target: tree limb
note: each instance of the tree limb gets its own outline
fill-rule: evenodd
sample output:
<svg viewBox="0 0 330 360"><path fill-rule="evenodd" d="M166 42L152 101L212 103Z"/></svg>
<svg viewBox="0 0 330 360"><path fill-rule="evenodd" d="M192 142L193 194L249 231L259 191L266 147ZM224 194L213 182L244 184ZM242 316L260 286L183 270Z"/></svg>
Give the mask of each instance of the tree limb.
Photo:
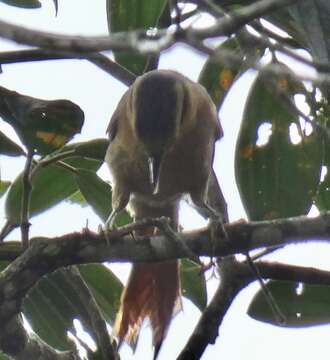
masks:
<svg viewBox="0 0 330 360"><path fill-rule="evenodd" d="M237 261L232 257L228 257L219 262L219 269L221 281L210 303L204 311L190 338L184 348L179 355L178 360L195 360L199 359L209 344L214 344L219 334L219 328L228 309L240 291L252 282L257 280L257 276L251 273L251 269L246 262L241 263ZM285 280L322 285L330 285L330 272L308 267L303 267L277 263L273 263L261 261L257 263L258 270L260 275L263 279Z"/></svg>
<svg viewBox="0 0 330 360"><path fill-rule="evenodd" d="M232 257L228 257L219 264L219 270L221 278L221 282L210 303L204 311L201 316L198 323L184 348L176 360L196 360L200 358L208 345L210 344L214 344L218 335L219 327L226 313L239 291L251 282L252 278L246 270L247 269L246 265L238 262Z"/></svg>
<svg viewBox="0 0 330 360"><path fill-rule="evenodd" d="M106 56L100 53L81 54L55 51L41 49L29 49L13 51L3 52L0 53L0 65L25 62L53 60L70 59L80 59L87 60L93 64L125 84L125 85L130 86L135 80L136 76L128 70L110 59Z"/></svg>
<svg viewBox="0 0 330 360"><path fill-rule="evenodd" d="M181 258L186 256L185 248L163 235L133 239L129 234L135 228L157 224L154 219L146 219L116 230L108 234L97 234L87 230L54 238L39 238L31 239L30 246L24 253L17 251L18 256L0 275L0 322L2 326L0 345L1 349L13 334L10 323L16 324L22 302L27 292L42 276L64 266L85 263L111 261L126 261L139 262L158 261ZM228 238L210 239L209 229L204 229L176 234L195 254L202 256L217 256L221 257L254 249L315 240L329 242L330 236L330 211L314 218L309 218L305 216L260 222L226 224ZM268 271L268 276L292 276L290 271L284 272L285 268L275 271L269 265L257 262L261 277ZM329 274L306 270L304 279L311 281L318 280L317 276L324 281L329 281ZM224 309L231 304L231 298L240 290L232 287L227 298L222 300ZM16 352L23 351L26 346L23 334L18 346ZM0 259L2 251L8 253L7 242L0 247ZM297 279L298 274L302 278L297 269L294 273ZM244 264L249 270L249 278L253 279L249 268ZM236 281L241 277L235 276ZM110 239L110 246L106 245Z"/></svg>
<svg viewBox="0 0 330 360"><path fill-rule="evenodd" d="M34 150L29 149L27 154L26 161L23 173L22 182L22 188L21 213L20 225L21 231L21 237L22 245L23 249L27 249L29 242L29 229L30 225L29 218L29 211L31 195L32 187L31 180L31 176L32 166L33 162Z"/></svg>
<svg viewBox="0 0 330 360"><path fill-rule="evenodd" d="M199 39L202 40L210 37L227 36L238 30L251 21L265 14L285 6L295 3L298 0L262 0L234 11L230 15L217 20L215 24L203 29L191 29L183 30L180 28L176 31L158 30L156 35L150 36L143 30L128 32L114 33L109 36L94 36L88 37L61 35L29 29L0 20L0 37L8 39L22 44L53 50L63 51L73 53L93 53L106 50L127 51L135 52L143 54L149 54L156 53L168 48L178 40L188 39L189 44L189 38Z"/></svg>

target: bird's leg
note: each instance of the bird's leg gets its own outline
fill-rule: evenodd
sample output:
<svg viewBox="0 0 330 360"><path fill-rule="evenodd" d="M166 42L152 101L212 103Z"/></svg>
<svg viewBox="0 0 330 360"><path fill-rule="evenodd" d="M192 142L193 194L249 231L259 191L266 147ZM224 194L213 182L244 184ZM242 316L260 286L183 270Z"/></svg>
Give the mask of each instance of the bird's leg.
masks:
<svg viewBox="0 0 330 360"><path fill-rule="evenodd" d="M109 233L117 228L115 222L118 215L122 210L124 210L128 202L130 194L123 188L115 185L113 188L112 197L112 210L108 218L105 223L101 228L101 231L104 233L108 247L110 244L110 242Z"/></svg>
<svg viewBox="0 0 330 360"><path fill-rule="evenodd" d="M104 225L104 229L107 231L110 231L116 228L115 223L116 218L120 211L119 209L113 208L109 216Z"/></svg>
<svg viewBox="0 0 330 360"><path fill-rule="evenodd" d="M217 240L219 237L227 240L228 235L224 225L225 221L223 214L220 213L212 208L203 198L199 197L191 197L194 205L202 209L204 213L208 216L209 220L210 239L211 240L212 252L215 253L216 246ZM211 264L213 263L213 259L211 257ZM210 266L206 265L206 268Z"/></svg>

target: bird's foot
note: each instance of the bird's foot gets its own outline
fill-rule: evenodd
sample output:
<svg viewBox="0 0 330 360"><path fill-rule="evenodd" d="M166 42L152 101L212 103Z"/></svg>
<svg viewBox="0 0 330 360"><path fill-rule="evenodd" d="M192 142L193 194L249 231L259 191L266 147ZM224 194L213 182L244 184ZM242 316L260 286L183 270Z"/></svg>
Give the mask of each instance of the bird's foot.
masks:
<svg viewBox="0 0 330 360"><path fill-rule="evenodd" d="M109 247L111 242L111 233L115 231L118 228L114 225L116 224L108 224L107 221L104 225L100 224L98 227L98 232L104 236L105 238L107 247Z"/></svg>
<svg viewBox="0 0 330 360"><path fill-rule="evenodd" d="M210 235L210 239L212 247L213 252L215 255L216 250L216 246L219 239L225 239L223 240L229 239L228 234L223 221L220 217L212 217L211 219L210 217L209 226L208 224Z"/></svg>

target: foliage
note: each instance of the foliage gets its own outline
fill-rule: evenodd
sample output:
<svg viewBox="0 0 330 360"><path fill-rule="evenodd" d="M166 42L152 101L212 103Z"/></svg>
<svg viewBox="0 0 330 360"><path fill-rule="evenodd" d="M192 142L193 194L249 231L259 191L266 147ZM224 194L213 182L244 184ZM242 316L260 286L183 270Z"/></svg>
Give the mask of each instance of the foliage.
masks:
<svg viewBox="0 0 330 360"><path fill-rule="evenodd" d="M313 204L323 211L330 210L329 171L329 81L309 82L289 67L281 53L289 56L303 49L318 66L316 70L329 69L330 58L329 27L330 4L320 0L300 2L263 15L262 23L258 17L249 24L265 41L249 42L251 34L244 28L238 27L223 41L217 42L214 53L209 54L198 80L207 89L220 112L227 96L231 95L238 82L247 72L258 71L248 94L235 150L235 175L241 198L249 219L259 221L307 214ZM80 106L67 100L46 100L34 98L0 87L0 117L14 128L22 143L21 147L0 131L0 156L27 157L29 153L34 155L31 176L32 188L29 211L30 217L52 210L53 206L67 200L77 199L79 203L90 206L104 223L111 211L111 186L97 175L105 155L108 139L95 139L78 143L71 140L84 128L84 114ZM66 332L72 328L73 320L78 318L86 329L91 329L91 322L84 304L60 270L40 280L24 300L23 311L38 335L51 346L61 350L71 349ZM329 287L303 284L304 291L297 296L296 283L272 280L267 286L287 319L287 326L308 326L330 322L328 306ZM168 3L164 0L106 0L109 33L143 31L157 28L166 14ZM80 272L107 321L112 326L122 287L115 275L104 265L80 265ZM4 198L7 222L2 237L21 224L24 169L12 182L0 181L0 196ZM207 303L205 278L195 263L184 259L181 266L182 294L202 312ZM139 76L149 66L150 54L114 50L115 61L123 68ZM253 319L277 325L260 290L251 302L248 313ZM255 3L251 1L220 1L213 1L228 12L237 11ZM203 11L217 18L219 13L212 7L195 7L193 11L181 14L192 21ZM42 4L38 1L0 0L7 5L25 8L39 8ZM128 224L132 219L124 212L118 220L118 225ZM282 36L266 24L265 19L288 35ZM308 105L309 112L303 116L300 110L301 101ZM328 174L322 179L321 169L328 169ZM4 269L10 263L5 260L1 265ZM53 1L57 12L58 3Z"/></svg>

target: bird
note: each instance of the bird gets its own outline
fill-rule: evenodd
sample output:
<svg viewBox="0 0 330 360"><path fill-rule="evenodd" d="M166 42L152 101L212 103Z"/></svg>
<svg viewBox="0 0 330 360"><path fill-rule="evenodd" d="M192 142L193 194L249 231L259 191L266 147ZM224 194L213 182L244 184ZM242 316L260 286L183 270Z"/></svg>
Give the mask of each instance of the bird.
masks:
<svg viewBox="0 0 330 360"><path fill-rule="evenodd" d="M194 206L211 219L219 219L226 206L222 193L218 197L218 210L211 207L212 188L220 191L212 166L216 141L224 135L214 103L203 86L173 70L152 70L138 77L123 95L111 118L107 131L109 135L109 144L105 158L112 175L112 211L106 223L108 229L113 229L117 215L127 207L134 220L139 220L149 217L166 217L170 219L173 230L178 231L178 220L179 202L188 194ZM120 344L123 340L135 344L143 319L149 318L153 333L154 357L156 359L172 318L181 306L179 270L179 262L175 260L156 263L134 263L129 278L121 297L121 301L114 325L114 329ZM156 229L148 228L140 231L136 235L153 235Z"/></svg>

